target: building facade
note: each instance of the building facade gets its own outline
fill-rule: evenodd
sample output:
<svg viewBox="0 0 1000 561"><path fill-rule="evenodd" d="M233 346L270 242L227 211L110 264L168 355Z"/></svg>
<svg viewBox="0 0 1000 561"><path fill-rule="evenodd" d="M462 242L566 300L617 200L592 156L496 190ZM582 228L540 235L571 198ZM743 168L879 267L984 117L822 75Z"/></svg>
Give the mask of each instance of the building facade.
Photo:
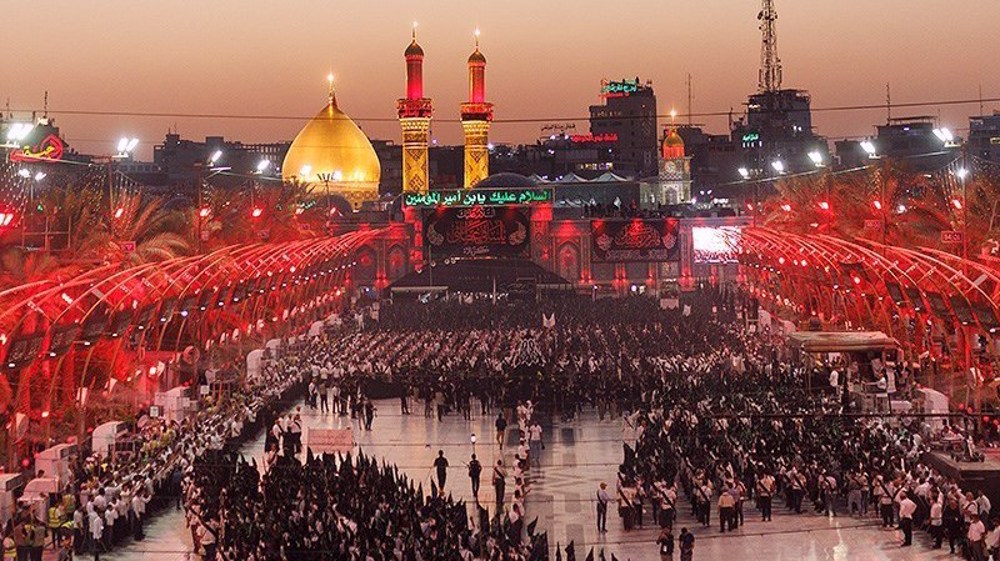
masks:
<svg viewBox="0 0 1000 561"><path fill-rule="evenodd" d="M590 134L595 137L614 137L613 150L613 166L616 173L641 177L654 175L658 172L657 103L651 82L641 83L638 78L602 82L600 97L605 102L601 105L590 106Z"/></svg>

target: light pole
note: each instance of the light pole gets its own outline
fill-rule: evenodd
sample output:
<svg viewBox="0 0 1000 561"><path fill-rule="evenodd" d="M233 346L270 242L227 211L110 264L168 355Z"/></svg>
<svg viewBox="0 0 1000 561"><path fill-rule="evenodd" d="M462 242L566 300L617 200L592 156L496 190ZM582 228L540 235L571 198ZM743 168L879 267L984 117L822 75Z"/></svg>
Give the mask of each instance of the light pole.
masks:
<svg viewBox="0 0 1000 561"><path fill-rule="evenodd" d="M826 193L825 200L820 202L820 208L825 211L827 223L827 233L829 234L832 227L832 207L831 203L832 187L832 177L828 172L824 177ZM823 155L820 151L815 150L808 153L809 158L819 172L826 168Z"/></svg>
<svg viewBox="0 0 1000 561"><path fill-rule="evenodd" d="M216 165L223 156L222 150L215 150L212 155L208 158L207 163L210 172L207 176L203 176L204 172L205 163L199 161L195 162L195 186L197 197L197 205L198 221L197 226L198 248L198 252L202 254L204 238L203 226L204 220L211 215L211 209L204 205L203 194L204 182L218 174L231 169L230 167L217 167Z"/></svg>
<svg viewBox="0 0 1000 561"><path fill-rule="evenodd" d="M327 202L327 220L329 221L333 211L332 200L330 186L330 182L341 182L344 176L340 170L336 170L332 172L324 172L317 174L317 177L324 183Z"/></svg>
<svg viewBox="0 0 1000 561"><path fill-rule="evenodd" d="M752 226L756 228L756 221L758 212L757 205L758 207L757 192L757 183L756 180L753 184L753 201L751 209L752 215ZM751 176L751 171L746 167L741 167L737 170L744 182L750 181Z"/></svg>

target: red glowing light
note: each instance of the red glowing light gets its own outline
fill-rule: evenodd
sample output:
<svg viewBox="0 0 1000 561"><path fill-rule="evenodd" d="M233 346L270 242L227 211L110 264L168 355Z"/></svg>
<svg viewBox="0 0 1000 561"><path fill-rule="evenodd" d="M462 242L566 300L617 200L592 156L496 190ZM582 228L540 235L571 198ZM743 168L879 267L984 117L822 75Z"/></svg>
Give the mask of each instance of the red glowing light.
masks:
<svg viewBox="0 0 1000 561"><path fill-rule="evenodd" d="M262 214L262 209L258 207L253 209L251 215L255 218L259 218Z"/></svg>
<svg viewBox="0 0 1000 561"><path fill-rule="evenodd" d="M203 218L208 217L211 213L211 209L210 209L206 207L201 209L200 208L199 215Z"/></svg>
<svg viewBox="0 0 1000 561"><path fill-rule="evenodd" d="M956 198L957 199L952 199L952 205L958 210L962 210L963 206L962 201Z"/></svg>
<svg viewBox="0 0 1000 561"><path fill-rule="evenodd" d="M819 207L823 210L829 210L830 208L830 204L826 201L820 201L819 203Z"/></svg>
<svg viewBox="0 0 1000 561"><path fill-rule="evenodd" d="M873 205L876 210L882 210L882 205L881 201L877 200L875 200L874 202L873 200Z"/></svg>
<svg viewBox="0 0 1000 561"><path fill-rule="evenodd" d="M786 212L791 212L792 208L790 204L786 203L781 205L782 210Z"/></svg>
<svg viewBox="0 0 1000 561"><path fill-rule="evenodd" d="M124 207L121 207L117 208L114 214L114 218L119 219L123 216L124 211Z"/></svg>

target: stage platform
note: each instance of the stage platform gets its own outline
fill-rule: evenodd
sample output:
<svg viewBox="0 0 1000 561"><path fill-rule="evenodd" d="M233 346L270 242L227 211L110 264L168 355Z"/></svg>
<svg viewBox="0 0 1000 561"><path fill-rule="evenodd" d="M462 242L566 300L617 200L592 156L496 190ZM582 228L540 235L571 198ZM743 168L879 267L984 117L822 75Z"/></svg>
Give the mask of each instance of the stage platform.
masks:
<svg viewBox="0 0 1000 561"><path fill-rule="evenodd" d="M927 453L923 456L923 461L944 475L955 479L959 482L962 488L974 491L982 489L986 492L993 504L1000 504L1000 450L994 449L981 450L987 458L982 462L959 462L953 459L949 453L936 451Z"/></svg>

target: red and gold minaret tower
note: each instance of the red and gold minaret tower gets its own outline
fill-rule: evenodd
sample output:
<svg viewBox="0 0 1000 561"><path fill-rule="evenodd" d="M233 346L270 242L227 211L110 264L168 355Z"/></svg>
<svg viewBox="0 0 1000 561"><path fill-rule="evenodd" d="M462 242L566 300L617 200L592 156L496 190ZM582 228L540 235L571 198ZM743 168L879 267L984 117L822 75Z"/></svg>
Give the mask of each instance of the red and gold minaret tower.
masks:
<svg viewBox="0 0 1000 561"><path fill-rule="evenodd" d="M423 96L422 68L424 52L417 42L415 34L416 24L414 24L412 40L404 54L406 62L406 97L397 101L398 116L402 130L403 140L402 154L403 182L403 192L427 193L429 186L429 169L428 146L429 130L432 113L432 100Z"/></svg>
<svg viewBox="0 0 1000 561"><path fill-rule="evenodd" d="M485 78L486 60L479 49L479 31L476 30L476 49L468 59L469 75L469 101L461 104L461 116L465 139L464 160L464 188L471 188L489 175L489 162L488 135L490 124L493 118L493 104L486 101L485 90Z"/></svg>

